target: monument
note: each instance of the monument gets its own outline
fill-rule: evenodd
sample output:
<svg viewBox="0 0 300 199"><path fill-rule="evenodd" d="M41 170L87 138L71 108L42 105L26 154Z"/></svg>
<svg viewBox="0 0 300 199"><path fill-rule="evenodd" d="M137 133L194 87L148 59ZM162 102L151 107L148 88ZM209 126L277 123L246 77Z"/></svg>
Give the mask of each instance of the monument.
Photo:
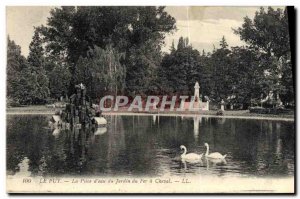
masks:
<svg viewBox="0 0 300 199"><path fill-rule="evenodd" d="M200 86L197 80L194 87L194 104L193 108L196 110L209 110L209 100L208 100L205 102L202 101L202 98L200 98Z"/></svg>
<svg viewBox="0 0 300 199"><path fill-rule="evenodd" d="M224 107L225 103L223 99L222 100L220 104L221 106L221 110L224 111L226 109Z"/></svg>
<svg viewBox="0 0 300 199"><path fill-rule="evenodd" d="M194 98L196 102L199 101L200 101L200 93L199 95L200 91L200 87L198 81L196 81L194 88L195 89L194 92Z"/></svg>

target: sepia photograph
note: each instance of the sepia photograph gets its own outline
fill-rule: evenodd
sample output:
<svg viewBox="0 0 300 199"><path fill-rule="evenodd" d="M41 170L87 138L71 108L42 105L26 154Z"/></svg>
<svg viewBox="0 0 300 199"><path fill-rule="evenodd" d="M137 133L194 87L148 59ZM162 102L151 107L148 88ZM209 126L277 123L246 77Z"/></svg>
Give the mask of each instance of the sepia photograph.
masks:
<svg viewBox="0 0 300 199"><path fill-rule="evenodd" d="M4 48L6 53L6 192L10 194L78 194L268 194L295 194L295 156L296 152L295 103L295 67L295 8L291 6L119 6L75 6L6 6L6 43Z"/></svg>

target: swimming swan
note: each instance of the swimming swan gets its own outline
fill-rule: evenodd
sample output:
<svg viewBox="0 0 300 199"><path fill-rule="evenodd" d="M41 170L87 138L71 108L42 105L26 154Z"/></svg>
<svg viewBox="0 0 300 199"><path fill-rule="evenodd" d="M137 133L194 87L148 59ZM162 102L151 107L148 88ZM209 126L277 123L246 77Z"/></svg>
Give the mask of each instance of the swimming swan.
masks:
<svg viewBox="0 0 300 199"><path fill-rule="evenodd" d="M206 142L205 145L207 149L205 155L205 157L215 159L226 159L224 158L228 155L225 154L224 156L218 152L210 153L209 155L209 146Z"/></svg>
<svg viewBox="0 0 300 199"><path fill-rule="evenodd" d="M199 154L194 153L190 153L186 154L187 152L187 150L185 146L183 144L182 146L181 144L180 149L183 149L184 151L182 155L181 154L181 159L184 161L196 161L194 160L200 161L203 155L203 153L199 155Z"/></svg>

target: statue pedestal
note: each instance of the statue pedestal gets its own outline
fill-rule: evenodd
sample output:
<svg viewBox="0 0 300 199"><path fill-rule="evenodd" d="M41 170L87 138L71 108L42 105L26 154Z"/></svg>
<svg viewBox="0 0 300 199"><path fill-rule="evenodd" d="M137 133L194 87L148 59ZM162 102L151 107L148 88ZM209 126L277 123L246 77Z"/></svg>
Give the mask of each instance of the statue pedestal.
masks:
<svg viewBox="0 0 300 199"><path fill-rule="evenodd" d="M201 105L201 110L203 110L208 111L209 109L209 101L205 102L202 102Z"/></svg>
<svg viewBox="0 0 300 199"><path fill-rule="evenodd" d="M193 108L195 109L199 109L200 107L200 101L195 101L193 104Z"/></svg>
<svg viewBox="0 0 300 199"><path fill-rule="evenodd" d="M204 111L208 111L209 109L209 102L203 102L199 101L197 102L185 102L184 105L184 111L199 111L203 110Z"/></svg>

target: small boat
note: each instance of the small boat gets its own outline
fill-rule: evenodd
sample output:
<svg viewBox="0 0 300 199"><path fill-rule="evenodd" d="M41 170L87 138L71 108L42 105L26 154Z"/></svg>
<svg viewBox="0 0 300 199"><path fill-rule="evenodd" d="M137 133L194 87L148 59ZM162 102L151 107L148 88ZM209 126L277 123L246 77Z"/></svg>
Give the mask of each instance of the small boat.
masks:
<svg viewBox="0 0 300 199"><path fill-rule="evenodd" d="M107 124L107 120L103 117L94 117L93 119L93 123L97 125L98 127L105 126Z"/></svg>

